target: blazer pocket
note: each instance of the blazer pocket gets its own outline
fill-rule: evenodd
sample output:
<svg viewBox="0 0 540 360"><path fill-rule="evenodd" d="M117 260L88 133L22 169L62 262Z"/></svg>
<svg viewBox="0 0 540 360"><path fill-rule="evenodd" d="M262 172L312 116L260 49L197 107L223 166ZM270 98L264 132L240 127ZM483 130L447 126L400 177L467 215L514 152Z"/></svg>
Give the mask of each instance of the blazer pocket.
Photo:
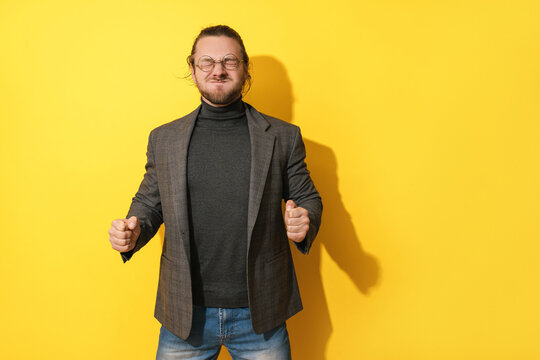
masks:
<svg viewBox="0 0 540 360"><path fill-rule="evenodd" d="M283 249L285 250L282 250L276 254L273 255L266 260L266 264L268 265L273 263L287 256L287 249Z"/></svg>
<svg viewBox="0 0 540 360"><path fill-rule="evenodd" d="M162 253L161 257L161 261L166 263L166 265L173 266L177 265L176 264L176 262L171 260L166 254Z"/></svg>

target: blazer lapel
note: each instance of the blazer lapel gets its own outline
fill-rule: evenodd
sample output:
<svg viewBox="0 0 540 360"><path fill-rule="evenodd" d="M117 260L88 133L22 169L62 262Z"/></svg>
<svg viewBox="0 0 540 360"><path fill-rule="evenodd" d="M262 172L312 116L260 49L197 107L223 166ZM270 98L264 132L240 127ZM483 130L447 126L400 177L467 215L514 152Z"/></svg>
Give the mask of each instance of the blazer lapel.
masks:
<svg viewBox="0 0 540 360"><path fill-rule="evenodd" d="M262 116L259 112L254 109L251 105L245 104L248 127L250 135L251 151L251 159L250 182L248 212L248 231L247 244L249 250L253 229L256 221L260 206L274 147L275 136L266 132L267 128L271 125Z"/></svg>
<svg viewBox="0 0 540 360"><path fill-rule="evenodd" d="M189 219L189 215L187 189L187 160L189 143L196 121L197 116L200 110L200 106L192 112L186 116L176 124L170 140L169 160L170 168L170 182L172 189L173 209L183 244L186 258L190 263Z"/></svg>

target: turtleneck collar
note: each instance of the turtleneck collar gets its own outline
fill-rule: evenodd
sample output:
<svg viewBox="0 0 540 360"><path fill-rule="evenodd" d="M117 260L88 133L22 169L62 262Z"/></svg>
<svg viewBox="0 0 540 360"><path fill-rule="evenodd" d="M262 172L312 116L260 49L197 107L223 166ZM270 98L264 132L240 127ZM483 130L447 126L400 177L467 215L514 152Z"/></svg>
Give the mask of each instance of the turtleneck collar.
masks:
<svg viewBox="0 0 540 360"><path fill-rule="evenodd" d="M212 106L201 99L201 108L196 125L197 127L212 128L229 128L238 126L245 121L246 116L243 102L241 96L238 100L224 107L218 107Z"/></svg>
<svg viewBox="0 0 540 360"><path fill-rule="evenodd" d="M211 105L204 101L201 96L202 107L200 114L205 117L216 118L228 118L232 116L237 116L242 114L245 112L243 104L242 97L230 104L226 106L222 107L216 107Z"/></svg>

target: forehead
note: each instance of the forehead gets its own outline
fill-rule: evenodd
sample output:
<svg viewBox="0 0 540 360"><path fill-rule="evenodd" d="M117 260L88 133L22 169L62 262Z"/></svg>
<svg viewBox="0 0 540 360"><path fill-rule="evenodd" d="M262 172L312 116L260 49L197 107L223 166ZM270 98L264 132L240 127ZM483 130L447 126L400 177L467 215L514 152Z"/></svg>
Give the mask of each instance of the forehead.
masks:
<svg viewBox="0 0 540 360"><path fill-rule="evenodd" d="M227 54L233 54L240 58L241 58L241 50L240 46L237 41L229 37L223 36L209 36L199 39L196 48L195 57L199 57L203 55L207 55L213 58L220 58Z"/></svg>

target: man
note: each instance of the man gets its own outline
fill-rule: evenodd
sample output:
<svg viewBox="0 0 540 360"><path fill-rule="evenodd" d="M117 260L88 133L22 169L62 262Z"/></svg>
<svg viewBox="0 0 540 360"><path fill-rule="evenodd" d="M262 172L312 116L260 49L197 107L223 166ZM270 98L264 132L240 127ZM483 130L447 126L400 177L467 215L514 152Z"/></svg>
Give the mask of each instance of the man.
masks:
<svg viewBox="0 0 540 360"><path fill-rule="evenodd" d="M242 100L242 92L251 79L249 72L249 59L240 35L228 26L220 25L203 29L195 41L188 60L192 78L201 95L201 105L192 113L155 129L150 134L147 153L146 173L125 219L114 220L109 231L111 245L127 261L155 235L161 224L165 223L165 236L161 260L155 315L161 325L157 359L216 359L223 344L234 359L290 359L290 347L285 321L303 308L301 302L288 239L303 253L308 252L320 226L322 203L306 168L304 144L298 127L260 113ZM281 212L282 198L286 201L285 215Z"/></svg>

